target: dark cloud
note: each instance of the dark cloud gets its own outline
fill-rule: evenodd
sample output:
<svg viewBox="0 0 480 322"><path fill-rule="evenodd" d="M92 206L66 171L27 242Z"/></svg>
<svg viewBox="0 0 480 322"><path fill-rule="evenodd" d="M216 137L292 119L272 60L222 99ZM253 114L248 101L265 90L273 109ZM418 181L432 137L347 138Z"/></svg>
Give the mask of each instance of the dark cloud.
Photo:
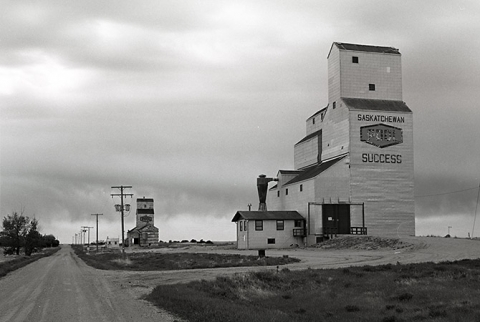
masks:
<svg viewBox="0 0 480 322"><path fill-rule="evenodd" d="M246 1L239 3L208 1L197 4L187 1L143 1L134 5L128 2L68 1L10 2L2 7L0 37L0 78L1 210L3 216L22 207L40 218L46 233L60 234L64 242L96 212L106 213L102 219L112 230L105 229L103 234L118 235L119 219L112 206L118 201L110 197L113 185L132 185L136 197L155 197L156 212L167 227L163 239L177 238L182 218L204 218L209 224L218 220L227 225L234 211L256 203L255 177L262 172L274 176L278 169L291 169L293 165L293 145L305 136L305 119L327 104L327 55L333 41L395 46L402 52L404 99L414 112L416 211L418 220L435 218L439 228L448 214L469 215L475 203L475 190L429 197L419 196L460 190L477 186L480 181L480 142L477 138L480 115L478 90L480 66L472 52L480 50L477 38L479 5L472 1L459 2L441 1L434 5L409 1L400 3L347 1L329 5L315 1L292 2ZM133 225L133 214L127 218L128 225ZM233 226L229 238L234 238Z"/></svg>

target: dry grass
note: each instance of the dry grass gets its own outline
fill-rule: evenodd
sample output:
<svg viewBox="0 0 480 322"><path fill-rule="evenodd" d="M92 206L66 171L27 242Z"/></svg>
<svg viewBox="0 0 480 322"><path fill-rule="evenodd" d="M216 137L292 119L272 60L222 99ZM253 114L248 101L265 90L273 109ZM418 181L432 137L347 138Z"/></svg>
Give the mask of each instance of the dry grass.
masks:
<svg viewBox="0 0 480 322"><path fill-rule="evenodd" d="M36 261L41 258L49 256L57 252L61 247L56 247L54 248L47 248L38 253L34 253L33 255L29 256L19 255L21 256L16 256L12 259L6 260L0 263L0 278L6 275L10 272L14 271L31 263Z"/></svg>
<svg viewBox="0 0 480 322"><path fill-rule="evenodd" d="M157 286L147 298L154 303L191 322L198 321L480 321L480 302L476 300L480 295L480 260L464 261L455 262L397 265L371 266L330 270L317 270L291 271L284 269L279 272L272 270L251 273L237 274L231 277L220 277L213 281L202 281L183 284Z"/></svg>
<svg viewBox="0 0 480 322"><path fill-rule="evenodd" d="M228 267L255 266L263 266L282 265L299 261L297 258L271 257L258 258L257 256L246 256L233 254L229 255L221 254L195 253L166 253L168 254L143 252L139 253L130 253L124 258L121 253L117 252L111 253L101 253L97 254L93 253L88 254L84 253L81 247L73 246L77 255L89 265L98 269L111 270L126 270L145 271L168 270L191 269Z"/></svg>

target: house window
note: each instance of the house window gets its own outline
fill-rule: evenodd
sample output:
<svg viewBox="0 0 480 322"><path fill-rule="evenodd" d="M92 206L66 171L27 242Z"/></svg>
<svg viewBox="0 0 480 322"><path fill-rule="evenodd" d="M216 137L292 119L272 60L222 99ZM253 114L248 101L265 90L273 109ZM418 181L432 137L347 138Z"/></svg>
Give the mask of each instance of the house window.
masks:
<svg viewBox="0 0 480 322"><path fill-rule="evenodd" d="M239 221L240 231L243 231L243 221Z"/></svg>
<svg viewBox="0 0 480 322"><path fill-rule="evenodd" d="M295 220L294 224L296 228L297 227L302 227L302 220Z"/></svg>
<svg viewBox="0 0 480 322"><path fill-rule="evenodd" d="M315 118L313 118L312 121L313 124L315 124Z"/></svg>
<svg viewBox="0 0 480 322"><path fill-rule="evenodd" d="M336 101L334 101L333 104L333 109L337 108L336 107Z"/></svg>
<svg viewBox="0 0 480 322"><path fill-rule="evenodd" d="M284 230L284 220L277 220L276 223L276 229L279 230Z"/></svg>
<svg viewBox="0 0 480 322"><path fill-rule="evenodd" d="M300 192L304 191L303 190L303 184L300 184Z"/></svg>
<svg viewBox="0 0 480 322"><path fill-rule="evenodd" d="M277 191L277 197L280 197L280 191Z"/></svg>
<svg viewBox="0 0 480 322"><path fill-rule="evenodd" d="M255 220L255 230L258 231L263 231L263 220Z"/></svg>
<svg viewBox="0 0 480 322"><path fill-rule="evenodd" d="M268 238L267 240L267 244L275 244L275 238Z"/></svg>
<svg viewBox="0 0 480 322"><path fill-rule="evenodd" d="M245 219L244 224L244 231L247 231L247 222Z"/></svg>
<svg viewBox="0 0 480 322"><path fill-rule="evenodd" d="M352 63L357 63L358 65L359 61L358 56L352 56Z"/></svg>
<svg viewBox="0 0 480 322"><path fill-rule="evenodd" d="M288 195L288 188L284 191L286 191L286 195Z"/></svg>
<svg viewBox="0 0 480 322"><path fill-rule="evenodd" d="M375 84L369 84L369 91L375 91Z"/></svg>

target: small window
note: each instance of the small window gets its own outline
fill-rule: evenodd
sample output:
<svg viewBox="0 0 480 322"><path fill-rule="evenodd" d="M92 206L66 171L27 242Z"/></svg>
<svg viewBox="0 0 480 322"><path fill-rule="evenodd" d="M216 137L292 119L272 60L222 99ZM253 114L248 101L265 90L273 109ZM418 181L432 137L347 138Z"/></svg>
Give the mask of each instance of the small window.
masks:
<svg viewBox="0 0 480 322"><path fill-rule="evenodd" d="M280 197L280 191L277 191L277 197Z"/></svg>
<svg viewBox="0 0 480 322"><path fill-rule="evenodd" d="M302 220L295 220L295 227L302 227Z"/></svg>
<svg viewBox="0 0 480 322"><path fill-rule="evenodd" d="M315 124L315 118L313 118L312 121L313 124Z"/></svg>
<svg viewBox="0 0 480 322"><path fill-rule="evenodd" d="M263 231L263 220L255 220L255 230L258 231Z"/></svg>
<svg viewBox="0 0 480 322"><path fill-rule="evenodd" d="M284 191L286 191L286 195L288 195L288 188Z"/></svg>
<svg viewBox="0 0 480 322"><path fill-rule="evenodd" d="M304 191L303 190L303 184L300 184L300 192Z"/></svg>
<svg viewBox="0 0 480 322"><path fill-rule="evenodd" d="M284 220L277 220L276 223L276 229L279 230L284 230Z"/></svg>
<svg viewBox="0 0 480 322"><path fill-rule="evenodd" d="M267 244L275 244L275 238L268 238L267 240Z"/></svg>
<svg viewBox="0 0 480 322"><path fill-rule="evenodd" d="M244 231L247 231L247 222L245 219L244 224Z"/></svg>
<svg viewBox="0 0 480 322"><path fill-rule="evenodd" d="M375 91L375 84L369 84L369 91Z"/></svg>
<svg viewBox="0 0 480 322"><path fill-rule="evenodd" d="M336 107L336 101L334 101L333 104L333 109L337 108Z"/></svg>
<svg viewBox="0 0 480 322"><path fill-rule="evenodd" d="M239 221L240 231L243 231L243 221Z"/></svg>
<svg viewBox="0 0 480 322"><path fill-rule="evenodd" d="M358 61L358 56L352 56L352 63L357 63L358 65L359 59Z"/></svg>

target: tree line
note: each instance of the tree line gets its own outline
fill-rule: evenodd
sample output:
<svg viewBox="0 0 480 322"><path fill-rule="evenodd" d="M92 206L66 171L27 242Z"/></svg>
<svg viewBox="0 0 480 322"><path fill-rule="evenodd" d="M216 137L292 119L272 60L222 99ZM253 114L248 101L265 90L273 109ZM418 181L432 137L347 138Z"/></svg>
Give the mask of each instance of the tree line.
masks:
<svg viewBox="0 0 480 322"><path fill-rule="evenodd" d="M19 255L21 250L24 250L25 255L29 256L34 252L45 247L55 247L59 246L59 242L54 235L41 235L38 230L39 226L36 218L31 219L21 213L14 212L10 215L8 215L3 218L2 226L2 230L0 233L0 247L4 247L4 254L14 254Z"/></svg>

